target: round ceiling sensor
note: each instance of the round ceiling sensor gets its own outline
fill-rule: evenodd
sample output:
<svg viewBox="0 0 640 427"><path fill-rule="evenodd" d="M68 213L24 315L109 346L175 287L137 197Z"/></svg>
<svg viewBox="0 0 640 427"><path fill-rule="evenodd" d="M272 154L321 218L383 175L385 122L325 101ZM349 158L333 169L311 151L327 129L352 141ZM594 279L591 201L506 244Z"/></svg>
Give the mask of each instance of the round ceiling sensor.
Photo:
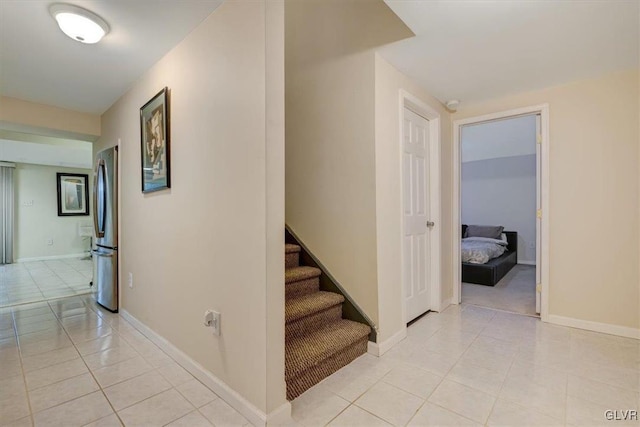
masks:
<svg viewBox="0 0 640 427"><path fill-rule="evenodd" d="M455 100L450 100L445 103L447 104L445 104L448 109L452 111L456 111L461 101L453 99Z"/></svg>
<svg viewBox="0 0 640 427"><path fill-rule="evenodd" d="M61 30L69 37L77 41L88 44L93 44L99 42L109 31L109 26L102 18L92 12L77 6L69 4L53 4L49 9L51 15L57 22Z"/></svg>

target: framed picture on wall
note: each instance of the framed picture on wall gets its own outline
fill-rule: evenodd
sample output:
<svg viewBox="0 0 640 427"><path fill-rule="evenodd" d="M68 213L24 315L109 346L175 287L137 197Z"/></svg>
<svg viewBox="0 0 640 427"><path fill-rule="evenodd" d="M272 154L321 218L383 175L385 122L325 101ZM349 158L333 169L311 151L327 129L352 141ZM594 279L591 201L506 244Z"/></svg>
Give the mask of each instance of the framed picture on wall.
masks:
<svg viewBox="0 0 640 427"><path fill-rule="evenodd" d="M88 174L57 173L57 198L58 216L84 216L89 215L89 201Z"/></svg>
<svg viewBox="0 0 640 427"><path fill-rule="evenodd" d="M141 143L141 158L142 192L146 193L170 188L170 155L169 98L169 92L166 86L140 109Z"/></svg>

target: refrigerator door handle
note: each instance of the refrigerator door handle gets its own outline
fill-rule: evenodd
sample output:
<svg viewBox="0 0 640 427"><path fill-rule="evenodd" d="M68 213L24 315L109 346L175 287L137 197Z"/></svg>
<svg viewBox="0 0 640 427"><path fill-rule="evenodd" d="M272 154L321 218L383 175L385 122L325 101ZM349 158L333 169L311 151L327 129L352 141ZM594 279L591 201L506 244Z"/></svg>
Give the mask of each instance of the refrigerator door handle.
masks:
<svg viewBox="0 0 640 427"><path fill-rule="evenodd" d="M92 253L93 254L100 257L113 257L113 253L108 254L103 252L100 252L96 250L93 250Z"/></svg>
<svg viewBox="0 0 640 427"><path fill-rule="evenodd" d="M104 186L106 185L105 180L105 170L104 172L105 165L103 159L98 159L94 176L94 193L93 191L94 213L93 218L95 234L97 238L101 238L105 236L104 228L101 231L99 221L101 217L103 221L105 221L106 205L102 199L102 214L99 213L98 198L100 192L104 200L105 194ZM99 191L100 184L102 187L102 191Z"/></svg>

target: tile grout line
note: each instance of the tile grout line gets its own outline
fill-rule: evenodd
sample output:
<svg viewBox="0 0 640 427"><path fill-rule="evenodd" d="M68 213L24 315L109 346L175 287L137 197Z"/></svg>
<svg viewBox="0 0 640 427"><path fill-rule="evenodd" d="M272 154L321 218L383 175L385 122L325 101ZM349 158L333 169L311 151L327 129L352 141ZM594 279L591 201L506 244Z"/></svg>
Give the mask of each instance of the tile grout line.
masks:
<svg viewBox="0 0 640 427"><path fill-rule="evenodd" d="M428 396L422 403L419 407L418 407L414 413L409 419L407 423L408 424L415 416L426 403L428 400ZM429 335L429 338L433 336L438 332L442 330L442 325L439 325L438 328ZM384 381L384 379L393 369L393 368L379 379L374 385L378 384L380 382ZM444 375L440 381L439 381L437 386L433 389L435 390L442 382L444 379ZM406 365L412 366L416 366L409 363L404 362L400 362ZM357 407L366 411L366 409L359 407L361 406L356 405ZM373 386L373 385L366 390L369 391ZM432 372L425 370L425 371L433 374ZM418 368L422 370L424 370L423 368L417 367ZM362 397L363 393L358 398ZM406 390L400 389L402 390L406 392ZM354 401L353 405L354 403L355 405L355 399ZM434 392L432 391L432 392L430 395Z"/></svg>
<svg viewBox="0 0 640 427"><path fill-rule="evenodd" d="M121 425L125 425L121 418L104 392L104 390L80 353L75 343L64 326L60 321L61 326L67 335L72 344L80 356L80 358L99 389L99 390L111 409L118 419ZM86 303L82 299L82 304L90 310L93 311L91 307L87 307ZM101 417L95 420L91 420L88 424L99 420L107 416ZM94 392L91 392L79 397L84 397ZM57 315L54 310L54 315L59 319ZM77 399L77 397L71 400Z"/></svg>
<svg viewBox="0 0 640 427"><path fill-rule="evenodd" d="M25 266L24 269L28 274L33 285L37 288L40 295L37 299L21 301L18 301L9 299L7 305L0 305L0 308L11 307L42 302L47 302L53 300L64 298L69 298L84 295L91 292L89 290L85 293L78 294L75 289L71 288L66 280L60 276L59 276L57 272L47 265L46 261L38 261L43 263L46 269L50 271L53 275L63 282L66 288L72 292L71 294L52 297L46 297L37 281L34 277L30 269ZM66 261L61 261L77 274L84 276L82 272Z"/></svg>
<svg viewBox="0 0 640 427"><path fill-rule="evenodd" d="M132 379L140 377L151 372L155 372L159 375L166 381L170 384L171 388L159 392L139 401L132 403L132 404L122 408L118 411L121 411L131 407L148 400L159 395L160 394L173 389L189 403L194 409L194 411L190 411L189 413L200 410L196 407L178 390L177 386L175 386L162 375L158 370L165 365L157 367L153 366L155 365L148 364L153 368L150 370L142 373L110 385L107 388L123 383ZM129 346L131 346L132 350L147 363L149 363L144 356L123 336L117 330L112 328L118 335L121 339L125 340ZM112 408L114 412L123 425L125 425L119 414L115 409L106 395L102 386L96 379L96 382L100 388L100 389ZM94 313L106 322L107 322L111 328L112 322L103 317L101 312L95 311L94 307L89 307ZM171 356L167 355L173 363L177 363ZM171 420L168 424L182 417L178 417L178 418ZM126 319L122 319L128 323L128 325L132 326ZM157 349L166 355L160 348ZM215 396L219 399L221 398L214 393ZM88 366L87 366L92 374L94 374ZM193 379L194 377L190 373L189 374ZM144 338L150 342L147 337ZM124 361L131 360L132 359L128 359ZM116 365L114 364L109 366ZM105 351L109 349L103 350ZM206 403L208 404L212 402ZM132 357L135 358L136 356Z"/></svg>
<svg viewBox="0 0 640 427"><path fill-rule="evenodd" d="M423 398L401 388L388 383L384 381L384 378L394 369L392 368L378 380L357 397L355 398L353 402L349 402L349 405L343 410L329 421L329 423L334 420L343 412L347 410L349 406L354 406L367 412L381 419L380 417L359 406L355 402L370 390L376 385L382 382L398 389L406 392L421 399L424 399L424 401L416 410L407 423L409 423L428 401L428 400L431 395L435 390L444 380L453 367L453 365L441 379L438 384L430 394L427 398ZM468 346L466 350L458 357L458 361L477 338L480 334L483 329L477 333L473 340ZM443 326L439 324L439 327L428 336L431 337L442 330ZM426 372L433 373L418 366L415 367ZM405 365L411 366L415 366L410 363L400 362ZM341 398L342 397L332 392L335 395ZM388 422L384 418L383 421ZM463 311L464 307L460 310ZM454 413L454 411L448 410ZM456 413L458 415L462 416L462 415ZM468 418L463 416L463 417L468 419ZM435 374L433 375L440 376Z"/></svg>
<svg viewBox="0 0 640 427"><path fill-rule="evenodd" d="M22 352L19 344L17 331L17 327L15 321L15 317L12 309L11 314L14 332L14 337L16 344L18 348L19 358L22 376L27 403L27 406L29 411L29 415L32 426L34 426L35 422L31 405L24 367L22 357Z"/></svg>
<svg viewBox="0 0 640 427"><path fill-rule="evenodd" d="M478 338L487 326L488 322L476 335L472 341L467 347L463 353L457 358L455 363L450 367L442 378L442 379L434 389L427 399L423 403L416 411L412 417L409 421L410 422L424 406L428 402L434 404L433 402L429 402L429 399L437 389L445 380L451 371L460 360L469 350L473 344ZM441 406L436 404L438 406L443 408L450 412L454 413L467 419L469 418L452 410ZM461 307L461 314L467 307ZM495 313L489 321L489 322L495 317ZM439 330L443 329L441 326Z"/></svg>
<svg viewBox="0 0 640 427"><path fill-rule="evenodd" d="M325 425L329 424L349 408L349 407L354 406L369 413L386 422L387 421L376 415L359 406L355 402L359 399L376 385L382 381L382 379L394 368L392 368L375 382L364 391L358 395L354 398L353 402L350 401L339 395L335 393L331 390L327 390L334 395L350 403L341 411L328 421Z"/></svg>
<svg viewBox="0 0 640 427"><path fill-rule="evenodd" d="M35 425L35 414L33 411L31 406L29 392L41 389L48 386L60 383L69 379L76 378L82 375L85 375L86 373L75 375L34 389L33 390L29 390L26 383L26 376L25 379L25 386L27 389L27 393L28 397L30 414L31 416L33 425ZM68 334L56 313L52 308L48 302L45 302L47 306L52 313L56 319L56 321L59 325L64 331L71 343L77 352L77 349L73 341ZM48 408L42 409L40 412L56 407L92 393L90 392L85 394L63 402L61 402ZM77 359L73 359L66 361L62 362L45 367L40 369L45 369L75 360ZM79 358L82 359L80 354L78 351ZM39 354L43 354L49 352L47 351Z"/></svg>
<svg viewBox="0 0 640 427"><path fill-rule="evenodd" d="M490 418L493 413L496 404L501 394L508 377L512 369L518 354L520 351L519 346L520 342L518 342L518 349L515 354L510 363L509 368L501 384L500 389L499 389L491 409L488 414L486 419L484 425L487 426Z"/></svg>

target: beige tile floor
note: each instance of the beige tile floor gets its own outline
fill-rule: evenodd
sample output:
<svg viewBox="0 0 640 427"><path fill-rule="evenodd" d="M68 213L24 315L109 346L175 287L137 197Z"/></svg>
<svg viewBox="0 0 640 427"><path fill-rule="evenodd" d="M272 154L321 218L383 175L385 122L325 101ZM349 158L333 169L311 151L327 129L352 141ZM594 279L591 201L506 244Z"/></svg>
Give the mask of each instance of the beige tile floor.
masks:
<svg viewBox="0 0 640 427"><path fill-rule="evenodd" d="M594 425L611 426L640 425L640 421L607 421L604 416L606 410L640 410L640 341L546 324L535 318L469 305L451 306L441 313L428 314L408 328L408 337L380 358L366 354L326 379L292 402L293 425L318 426L322 425L339 426L455 426L476 425L499 426L583 426Z"/></svg>
<svg viewBox="0 0 640 427"><path fill-rule="evenodd" d="M77 296L37 303L0 308L0 426L136 426L176 426L247 425L247 420L191 375L120 316L98 308L89 296Z"/></svg>
<svg viewBox="0 0 640 427"><path fill-rule="evenodd" d="M605 421L604 410L638 409L640 405L640 346L639 341L545 324L536 319L474 306L450 306L441 314L429 314L408 328L408 337L380 358L365 355L320 383L292 402L292 425L318 426L435 425L543 426L566 425L640 425L637 421ZM0 309L0 425L5 426L155 426L246 425L247 421L118 315L101 310L86 295Z"/></svg>
<svg viewBox="0 0 640 427"><path fill-rule="evenodd" d="M29 303L82 294L90 292L89 283L92 279L92 261L80 259L60 259L56 260L29 262L0 265L0 307Z"/></svg>

